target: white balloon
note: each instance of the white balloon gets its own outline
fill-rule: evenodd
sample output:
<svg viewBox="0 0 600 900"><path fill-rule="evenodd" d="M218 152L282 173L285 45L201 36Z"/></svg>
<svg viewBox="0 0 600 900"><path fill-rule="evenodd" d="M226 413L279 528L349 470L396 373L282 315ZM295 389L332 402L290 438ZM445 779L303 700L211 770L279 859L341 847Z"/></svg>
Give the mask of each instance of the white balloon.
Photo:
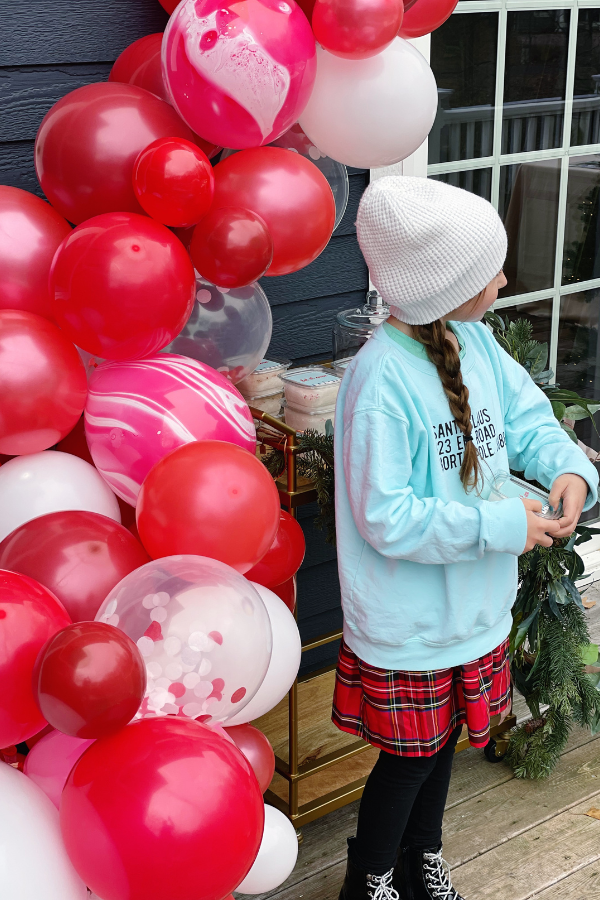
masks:
<svg viewBox="0 0 600 900"><path fill-rule="evenodd" d="M38 786L11 766L0 762L0 896L5 900L87 900L87 889L76 873L68 857L61 837L58 811Z"/></svg>
<svg viewBox="0 0 600 900"><path fill-rule="evenodd" d="M265 805L265 823L262 841L255 862L244 880L235 891L244 894L258 894L278 888L291 874L296 864L298 853L298 841L295 829L287 817L276 808Z"/></svg>
<svg viewBox="0 0 600 900"><path fill-rule="evenodd" d="M259 584L251 582L260 595L267 609L271 623L272 635L272 654L265 678L256 693L246 706L238 713L224 722L225 728L253 721L273 709L288 692L298 674L301 658L301 640L297 625L293 615L283 601L270 590Z"/></svg>
<svg viewBox="0 0 600 900"><path fill-rule="evenodd" d="M39 453L16 457L0 467L0 541L22 524L47 513L65 510L82 510L100 513L120 523L121 519L117 498L94 467L80 458L64 452L47 450Z"/></svg>
<svg viewBox="0 0 600 900"><path fill-rule="evenodd" d="M317 46L317 73L313 91L306 108L299 121L300 126L322 153L344 164L361 168L381 167L396 163L412 154L425 140L433 124L437 108L437 86L429 64L414 46L402 38L396 38L384 51L368 59L354 60L337 57Z"/></svg>

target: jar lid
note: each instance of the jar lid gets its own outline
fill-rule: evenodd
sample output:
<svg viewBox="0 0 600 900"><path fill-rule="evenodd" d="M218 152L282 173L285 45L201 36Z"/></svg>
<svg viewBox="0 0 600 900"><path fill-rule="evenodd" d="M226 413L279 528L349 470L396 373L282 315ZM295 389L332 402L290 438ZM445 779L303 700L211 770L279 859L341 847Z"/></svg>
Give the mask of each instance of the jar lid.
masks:
<svg viewBox="0 0 600 900"><path fill-rule="evenodd" d="M320 390L324 385L331 384L335 384L339 386L340 378L332 369L319 366L311 366L291 370L281 377L285 383L301 385L303 389L314 390Z"/></svg>

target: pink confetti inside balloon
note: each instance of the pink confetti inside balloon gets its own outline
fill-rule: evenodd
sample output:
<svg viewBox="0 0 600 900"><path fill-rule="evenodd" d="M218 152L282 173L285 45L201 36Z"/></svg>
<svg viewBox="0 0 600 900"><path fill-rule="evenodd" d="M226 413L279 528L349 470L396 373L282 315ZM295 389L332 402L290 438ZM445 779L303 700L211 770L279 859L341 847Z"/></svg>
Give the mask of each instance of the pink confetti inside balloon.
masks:
<svg viewBox="0 0 600 900"><path fill-rule="evenodd" d="M200 440L219 440L234 443L254 453L256 445L256 434L249 408L240 393L223 375L198 360L171 354L162 354L138 360L104 363L91 373L85 415L85 428L88 445L95 465L115 493L134 507L142 482L152 467L171 451L189 442Z"/></svg>
<svg viewBox="0 0 600 900"><path fill-rule="evenodd" d="M240 149L260 146L276 139L298 119L309 99L316 73L316 49L312 30L304 14L294 0L228 0L224 3L213 0L184 0L168 22L162 46L163 75L174 106L190 127L205 139L223 146Z"/></svg>
<svg viewBox="0 0 600 900"><path fill-rule="evenodd" d="M97 620L114 624L136 642L146 664L147 691L137 716L143 718L170 715L198 719L202 722L222 722L242 709L254 696L264 679L271 659L272 635L269 615L261 596L253 585L232 568L216 560L198 556L173 556L156 560L141 567L123 579L110 593L96 615Z"/></svg>

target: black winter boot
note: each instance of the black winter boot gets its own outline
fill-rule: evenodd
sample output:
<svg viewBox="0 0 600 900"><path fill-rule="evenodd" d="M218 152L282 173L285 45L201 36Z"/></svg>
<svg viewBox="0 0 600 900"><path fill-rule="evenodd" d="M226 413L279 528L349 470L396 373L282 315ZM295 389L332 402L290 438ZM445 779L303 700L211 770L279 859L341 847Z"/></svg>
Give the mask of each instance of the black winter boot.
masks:
<svg viewBox="0 0 600 900"><path fill-rule="evenodd" d="M399 852L398 861L393 873L393 886L398 893L400 900L464 900L452 886L449 866L442 857L442 850L441 845L437 850L424 851L408 847L402 847Z"/></svg>
<svg viewBox="0 0 600 900"><path fill-rule="evenodd" d="M345 878L338 900L400 900L399 894L394 888L392 883L393 875L393 869L381 876L375 876L367 874L360 869L348 858ZM354 838L348 840L349 845Z"/></svg>

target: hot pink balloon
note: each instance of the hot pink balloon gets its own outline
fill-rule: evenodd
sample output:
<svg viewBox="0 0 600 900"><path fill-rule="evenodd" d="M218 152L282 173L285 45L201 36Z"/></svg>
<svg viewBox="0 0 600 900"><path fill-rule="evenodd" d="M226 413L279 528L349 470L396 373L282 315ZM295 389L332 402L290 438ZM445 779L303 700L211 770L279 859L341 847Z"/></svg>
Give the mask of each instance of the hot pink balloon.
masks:
<svg viewBox="0 0 600 900"><path fill-rule="evenodd" d="M94 463L114 492L131 505L135 505L141 485L151 468L171 451L189 442L201 440L216 440L234 443L254 453L256 445L256 434L249 408L240 393L223 375L197 360L172 354L162 354L139 360L104 363L91 375L85 414L86 437Z"/></svg>
<svg viewBox="0 0 600 900"><path fill-rule="evenodd" d="M24 765L24 773L41 788L58 809L62 791L71 770L83 753L94 741L90 739L83 739L66 735L54 729L37 742L26 757Z"/></svg>
<svg viewBox="0 0 600 900"><path fill-rule="evenodd" d="M184 0L168 22L162 46L163 74L175 108L193 131L215 144L240 149L260 146L276 139L297 121L309 99L316 74L315 40L306 16L293 0L226 0L221 4L206 0Z"/></svg>

